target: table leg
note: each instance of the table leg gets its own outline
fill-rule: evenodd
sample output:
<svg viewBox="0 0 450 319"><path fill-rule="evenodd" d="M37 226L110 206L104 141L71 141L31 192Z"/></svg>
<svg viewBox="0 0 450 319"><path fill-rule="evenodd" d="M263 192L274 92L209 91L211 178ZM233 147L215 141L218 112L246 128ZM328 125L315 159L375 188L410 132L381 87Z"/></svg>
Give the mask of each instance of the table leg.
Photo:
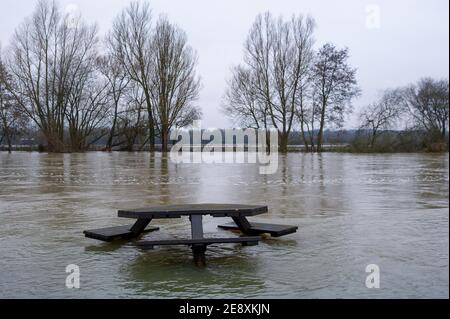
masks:
<svg viewBox="0 0 450 319"><path fill-rule="evenodd" d="M134 235L134 237L138 237L145 229L152 219L149 219L139 218L130 229L131 233L132 231Z"/></svg>
<svg viewBox="0 0 450 319"><path fill-rule="evenodd" d="M195 265L198 266L205 266L206 264L206 259L205 255L206 249L206 245L192 245L191 249L192 249L194 260Z"/></svg>
<svg viewBox="0 0 450 319"><path fill-rule="evenodd" d="M203 237L203 233L202 216L200 215L191 215L190 217L191 227L192 239L202 239Z"/></svg>
<svg viewBox="0 0 450 319"><path fill-rule="evenodd" d="M249 222L246 217L242 216L235 216L237 217L232 217L233 220L239 228L244 234L252 234L251 227L250 223Z"/></svg>
<svg viewBox="0 0 450 319"><path fill-rule="evenodd" d="M202 216L200 215L191 215L190 218L192 239L202 239L203 237L203 233ZM198 266L205 266L206 264L206 259L205 255L206 249L206 245L202 244L194 244L191 248L193 253L194 261L194 263Z"/></svg>

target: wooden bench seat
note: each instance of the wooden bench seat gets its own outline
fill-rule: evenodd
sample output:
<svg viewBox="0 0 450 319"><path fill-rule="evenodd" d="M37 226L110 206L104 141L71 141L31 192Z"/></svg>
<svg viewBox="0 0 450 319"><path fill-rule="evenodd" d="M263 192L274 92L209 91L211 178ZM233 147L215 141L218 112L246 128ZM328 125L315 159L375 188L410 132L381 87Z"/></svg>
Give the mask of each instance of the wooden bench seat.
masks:
<svg viewBox="0 0 450 319"><path fill-rule="evenodd" d="M116 226L97 229L89 230L84 230L85 237L91 238L95 239L109 242L118 239L127 239L135 237L137 235L131 231L133 224L130 225ZM147 227L144 231L144 233L159 230L159 227Z"/></svg>
<svg viewBox="0 0 450 319"><path fill-rule="evenodd" d="M257 245L261 237L255 236L241 236L243 237L225 238L212 238L190 239L185 239L163 240L158 240L140 241L135 244L140 248L146 250L152 249L156 246L177 245L186 245L190 246L197 245L201 245L205 246L218 243L240 243L247 246Z"/></svg>
<svg viewBox="0 0 450 319"><path fill-rule="evenodd" d="M260 234L267 233L274 237L278 237L290 234L296 232L298 228L297 226L282 225L273 224L259 223L250 222L250 227L248 233L252 234ZM222 229L233 230L241 230L235 223L228 223L226 224L218 225L218 227Z"/></svg>

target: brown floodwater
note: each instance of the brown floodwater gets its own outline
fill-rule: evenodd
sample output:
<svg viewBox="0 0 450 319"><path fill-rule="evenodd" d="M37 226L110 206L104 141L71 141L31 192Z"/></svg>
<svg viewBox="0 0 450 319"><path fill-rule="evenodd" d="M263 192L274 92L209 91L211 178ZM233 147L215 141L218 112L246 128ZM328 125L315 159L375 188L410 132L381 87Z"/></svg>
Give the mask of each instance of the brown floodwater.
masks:
<svg viewBox="0 0 450 319"><path fill-rule="evenodd" d="M51 154L18 152L11 154L0 153L0 298L108 298L131 297L170 298L198 297L219 298L411 298L449 298L449 155L418 154L361 155L328 153L321 155L295 153L279 157L279 168L274 175L260 175L257 164L177 164L160 154L138 153L115 153ZM298 225L298 232L281 238L265 238L258 246L244 247L232 244L211 246L207 252L207 268L194 267L189 247L167 247L143 252L130 245L98 242L84 237L82 230L130 223L117 217L117 209L154 205L203 202L264 204L269 206L269 214L253 217L257 221ZM181 238L190 236L189 220L184 219L158 220L151 223L161 227L161 231L145 235L149 238ZM80 266L80 289L66 289L66 267L69 263ZM368 289L365 284L368 264L377 264L380 270L380 288ZM207 217L204 221L205 233L227 232L216 227L227 219Z"/></svg>

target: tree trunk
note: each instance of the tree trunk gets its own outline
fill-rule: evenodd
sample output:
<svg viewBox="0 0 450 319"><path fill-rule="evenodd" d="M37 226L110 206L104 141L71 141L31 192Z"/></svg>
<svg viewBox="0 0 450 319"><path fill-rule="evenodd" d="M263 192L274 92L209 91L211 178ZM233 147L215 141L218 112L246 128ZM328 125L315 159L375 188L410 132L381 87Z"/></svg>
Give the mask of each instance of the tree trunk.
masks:
<svg viewBox="0 0 450 319"><path fill-rule="evenodd" d="M301 131L303 142L305 147L305 151L308 152L309 152L309 145L306 138L304 127L304 119L303 114L302 112L301 119Z"/></svg>
<svg viewBox="0 0 450 319"><path fill-rule="evenodd" d="M8 153L11 153L12 151L12 143L11 139L12 141L11 135L9 131L9 129L5 128L4 127L5 135L8 147Z"/></svg>
<svg viewBox="0 0 450 319"><path fill-rule="evenodd" d="M265 113L264 112L263 121L264 127L266 139L266 153L270 153L270 132L267 126L267 117Z"/></svg>
<svg viewBox="0 0 450 319"><path fill-rule="evenodd" d="M149 92L145 90L145 94L147 106L148 116L149 116L148 120L149 130L149 149L152 153L155 149L155 125L153 116L152 107L150 101L150 96Z"/></svg>
<svg viewBox="0 0 450 319"><path fill-rule="evenodd" d="M287 153L288 140L289 134L290 133L284 132L279 133L279 135L280 140L279 143L279 152L282 153Z"/></svg>
<svg viewBox="0 0 450 319"><path fill-rule="evenodd" d="M323 103L322 107L320 125L318 138L317 145L317 152L322 152L323 136L324 127L325 121L325 115L326 105L324 104Z"/></svg>
<svg viewBox="0 0 450 319"><path fill-rule="evenodd" d="M49 152L60 153L64 152L65 146L64 148L64 143L57 137L54 136L58 134L54 134L51 132L44 132L45 137L46 135L47 143L47 151Z"/></svg>
<svg viewBox="0 0 450 319"><path fill-rule="evenodd" d="M114 134L117 121L117 112L118 106L117 108L117 103L116 103L114 115L112 126L110 132L106 146L106 150L110 152L112 151L112 143Z"/></svg>
<svg viewBox="0 0 450 319"><path fill-rule="evenodd" d="M372 130L372 135L370 145L371 149L373 149L375 144L377 135L377 131L376 130Z"/></svg>
<svg viewBox="0 0 450 319"><path fill-rule="evenodd" d="M315 150L316 145L315 147L314 136L314 123L313 121L311 125L311 131L309 127L308 128L308 133L310 138L311 152L314 152ZM314 121L314 119L312 120Z"/></svg>
<svg viewBox="0 0 450 319"><path fill-rule="evenodd" d="M4 118L2 118L3 132L3 134L6 139L7 144L8 148L8 153L11 153L12 149L12 144L11 139L12 139L10 130L9 129L9 125L6 119ZM1 137L0 140L0 144L2 140L2 138Z"/></svg>
<svg viewBox="0 0 450 319"><path fill-rule="evenodd" d="M161 138L162 148L162 152L165 153L168 151L168 144L169 134L168 129L166 125L163 125L162 127Z"/></svg>
<svg viewBox="0 0 450 319"><path fill-rule="evenodd" d="M149 138L150 150L152 153L155 149L155 131L154 120L152 116L150 119L149 117Z"/></svg>

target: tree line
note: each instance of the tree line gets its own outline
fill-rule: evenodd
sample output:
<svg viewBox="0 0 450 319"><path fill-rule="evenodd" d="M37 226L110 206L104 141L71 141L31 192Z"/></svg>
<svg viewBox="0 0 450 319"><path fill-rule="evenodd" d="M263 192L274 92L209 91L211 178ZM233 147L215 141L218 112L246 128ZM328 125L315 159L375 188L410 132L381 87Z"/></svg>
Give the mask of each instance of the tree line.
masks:
<svg viewBox="0 0 450 319"><path fill-rule="evenodd" d="M11 150L11 140L30 124L37 128L46 141L46 150L56 152L86 150L97 141L106 139L104 150L120 149L132 151L136 145L154 150L156 139L160 139L163 152L168 150L170 130L176 127L185 127L201 117L201 111L196 102L201 88L200 77L196 74L197 54L188 44L186 33L163 16L155 20L147 3L133 2L116 17L111 28L103 38L99 38L97 26L86 23L81 16L64 15L57 3L40 0L32 16L26 19L15 31L13 38L2 59L0 55L0 144L4 139ZM347 115L353 111L354 101L361 93L356 77L356 69L350 65L348 48L340 48L329 42L315 49L314 32L317 25L311 16L295 15L286 20L266 12L257 16L247 35L243 50L243 62L232 68L223 99L222 111L238 126L269 131L272 127L278 130L280 152L286 152L293 131L298 131L305 151L320 152L323 148L325 130L342 128ZM385 90L378 100L359 111L359 133L352 144L354 150L369 151L391 150L403 141L392 140L386 132L397 130L416 134L411 138L419 141L418 149L441 143L446 143L449 111L448 94L449 88L448 79L442 80L423 78L415 84L406 87Z"/></svg>
<svg viewBox="0 0 450 319"><path fill-rule="evenodd" d="M357 151L374 151L378 152L399 150L408 151L426 150L433 151L448 151L449 100L449 84L448 79L421 78L417 83L402 87L383 91L375 102L363 108L359 114L360 127L359 133L351 145ZM397 130L398 134L392 134L392 130Z"/></svg>
<svg viewBox="0 0 450 319"><path fill-rule="evenodd" d="M290 20L274 17L269 13L258 15L251 28L244 45L244 55L242 63L232 68L232 75L229 81L223 104L223 111L241 126L250 128L267 129L274 127L279 131L280 151L287 151L290 134L294 129L300 133L301 141L306 151L319 152L323 149L324 129L340 129L344 123L345 116L353 111L353 100L360 95L361 91L357 84L356 71L349 63L349 52L347 48L338 49L333 43L327 43L314 51L314 30L316 25L313 18L295 14ZM385 90L377 101L359 110L359 131L352 144L352 151L388 151L403 150L416 151L426 149L438 144L440 149L448 149L449 95L449 79L441 80L424 78L407 87ZM389 139L384 138L390 130L400 131L400 136L414 140L416 145L405 146L406 141Z"/></svg>
<svg viewBox="0 0 450 319"><path fill-rule="evenodd" d="M0 111L2 122L1 130L9 144L13 135L29 120L45 138L48 152L83 151L102 137L109 136L105 149L109 150L117 146L131 150L137 141L154 149L156 136L161 137L163 150L167 150L169 131L174 126L185 126L202 115L195 103L200 90L200 79L196 73L197 53L188 45L186 33L163 16L154 22L149 4L134 2L117 16L110 32L101 40L96 25L87 24L80 15L63 14L57 3L40 0L32 16L28 18L16 29L5 59L0 60Z"/></svg>

